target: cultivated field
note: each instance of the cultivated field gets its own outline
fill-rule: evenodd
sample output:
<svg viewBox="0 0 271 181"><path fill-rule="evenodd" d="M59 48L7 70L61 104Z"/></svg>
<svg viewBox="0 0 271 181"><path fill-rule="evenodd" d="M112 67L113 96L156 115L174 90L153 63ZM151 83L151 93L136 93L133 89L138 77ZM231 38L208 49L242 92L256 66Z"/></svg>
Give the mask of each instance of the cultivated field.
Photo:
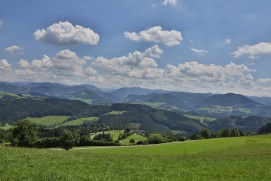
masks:
<svg viewBox="0 0 271 181"><path fill-rule="evenodd" d="M262 136L212 139L178 143L145 146L127 147L108 147L104 148L90 147L86 147L86 149L76 149L67 151L56 149L36 149L18 148L0 147L1 154L0 161L0 180L190 180L216 180L270 180L271 176L271 135L266 135Z"/></svg>

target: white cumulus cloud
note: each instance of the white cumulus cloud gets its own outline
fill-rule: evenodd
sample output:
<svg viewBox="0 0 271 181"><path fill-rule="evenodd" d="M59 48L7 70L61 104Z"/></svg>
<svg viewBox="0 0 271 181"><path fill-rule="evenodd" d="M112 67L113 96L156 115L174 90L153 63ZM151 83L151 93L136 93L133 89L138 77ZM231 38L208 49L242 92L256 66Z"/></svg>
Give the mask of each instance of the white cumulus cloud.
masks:
<svg viewBox="0 0 271 181"><path fill-rule="evenodd" d="M1 59L0 62L0 69L5 70L6 69L10 69L11 67L9 63L8 63L6 59Z"/></svg>
<svg viewBox="0 0 271 181"><path fill-rule="evenodd" d="M207 54L209 52L207 50L201 49L191 48L191 51L195 54L201 56L203 56Z"/></svg>
<svg viewBox="0 0 271 181"><path fill-rule="evenodd" d="M134 41L142 41L158 43L162 43L166 45L167 46L175 46L180 44L180 43L183 39L181 32L174 30L169 30L171 31L166 30L162 30L162 27L158 26L154 26L156 27L152 27L144 31L139 32L138 34L135 32L125 32L124 35L127 38Z"/></svg>
<svg viewBox="0 0 271 181"><path fill-rule="evenodd" d="M7 52L11 54L12 54L16 51L18 50L22 50L23 48L16 45L14 45L9 47L8 47L4 50Z"/></svg>
<svg viewBox="0 0 271 181"><path fill-rule="evenodd" d="M158 66L156 62L152 57L160 57L160 55L164 52L156 45L152 47L147 49L143 52L140 52L136 51L125 56L108 59L103 57L99 57L94 60L92 64L94 67L98 67L103 70L108 74L119 75L131 77L142 78L154 78L158 76L157 74L161 73L161 69L158 69Z"/></svg>
<svg viewBox="0 0 271 181"><path fill-rule="evenodd" d="M35 39L49 44L58 45L74 45L78 44L91 45L96 45L99 41L99 35L92 30L88 28L85 28L79 25L73 26L70 22L64 21L66 22L62 22L56 23L50 26L45 30L46 29L41 29L37 30L34 34Z"/></svg>
<svg viewBox="0 0 271 181"><path fill-rule="evenodd" d="M178 1L179 0L164 0L162 4L165 5L169 5L176 6Z"/></svg>
<svg viewBox="0 0 271 181"><path fill-rule="evenodd" d="M244 55L248 55L249 58L254 59L258 56L261 55L267 55L271 56L271 43L269 42L261 42L261 43L253 45L252 46L246 45L242 47L238 47L236 51L234 52L233 53L234 57L236 58L240 57Z"/></svg>

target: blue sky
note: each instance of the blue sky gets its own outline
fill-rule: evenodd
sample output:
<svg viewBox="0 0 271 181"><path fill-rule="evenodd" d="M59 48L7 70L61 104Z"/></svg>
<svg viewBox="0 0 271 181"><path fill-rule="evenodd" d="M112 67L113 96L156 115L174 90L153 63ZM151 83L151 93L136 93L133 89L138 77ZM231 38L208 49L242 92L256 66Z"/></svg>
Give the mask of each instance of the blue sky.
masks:
<svg viewBox="0 0 271 181"><path fill-rule="evenodd" d="M270 69L271 61L271 24L269 19L271 15L271 1L265 0L258 1L254 0L146 0L128 0L106 1L83 0L79 1L63 0L55 1L51 0L43 1L30 0L26 1L12 0L1 0L0 9L0 81L11 81L56 82L66 84L91 84L104 88L137 87L194 92L201 92L224 93L230 92L248 95L271 96L271 73Z"/></svg>

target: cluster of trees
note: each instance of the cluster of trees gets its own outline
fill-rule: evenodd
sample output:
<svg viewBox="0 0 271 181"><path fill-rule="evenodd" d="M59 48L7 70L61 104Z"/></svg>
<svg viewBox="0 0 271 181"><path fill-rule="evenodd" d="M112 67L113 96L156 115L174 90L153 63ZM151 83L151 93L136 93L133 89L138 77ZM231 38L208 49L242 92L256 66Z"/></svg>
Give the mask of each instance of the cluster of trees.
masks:
<svg viewBox="0 0 271 181"><path fill-rule="evenodd" d="M92 141L89 137L90 136L84 135L80 136L77 132L66 129L63 129L62 132L59 137L47 137L39 138L38 136L38 132L37 125L27 120L22 120L17 123L15 128L12 131L12 135L11 144L12 146L27 147L49 148L52 147L61 147L64 149L68 150L72 148L74 147L72 146L118 146L119 144L114 142L110 134L104 134L104 133L96 135Z"/></svg>
<svg viewBox="0 0 271 181"><path fill-rule="evenodd" d="M130 129L126 128L123 134L120 134L118 140L113 141L113 139L111 135L104 132L112 129L117 130L117 129L122 130L125 128L121 127L111 127L106 125L93 122L87 122L79 126L74 126L60 127L52 129L48 129L43 127L39 127L34 123L30 122L27 120L22 120L17 123L14 129L5 131L0 129L0 143L6 141L10 141L13 146L26 147L35 147L42 148L57 147L61 147L67 150L71 149L74 146L119 146L119 140L125 139L131 135L132 133ZM204 128L199 132L192 135L190 139L194 140L201 139L205 139L223 137L232 137L245 136L246 134L238 128L228 128L222 129L216 132L213 132L206 128ZM175 141L183 141L187 140L187 137L180 136L171 134L160 134L156 132L145 131L143 135L147 137L147 141L137 141L131 138L130 143L135 144L156 144ZM267 123L258 130L258 134L264 134L271 133L271 123ZM95 135L92 140L89 135L94 132L103 132Z"/></svg>
<svg viewBox="0 0 271 181"><path fill-rule="evenodd" d="M228 129L228 128L223 129L218 131L219 132L211 132L208 128L204 128L198 133L194 133L191 137L192 140L203 139L215 138L224 137L234 137L245 136L246 134L237 128Z"/></svg>

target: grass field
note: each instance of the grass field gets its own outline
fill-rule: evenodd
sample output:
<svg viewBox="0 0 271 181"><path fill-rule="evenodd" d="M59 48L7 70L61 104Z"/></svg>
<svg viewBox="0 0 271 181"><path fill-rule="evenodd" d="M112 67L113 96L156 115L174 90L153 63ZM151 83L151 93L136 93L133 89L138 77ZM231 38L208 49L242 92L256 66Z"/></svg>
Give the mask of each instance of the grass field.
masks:
<svg viewBox="0 0 271 181"><path fill-rule="evenodd" d="M106 132L106 134L110 133L113 138L114 142L115 140L119 140L118 139L119 134L124 133L124 130L113 130L109 131L104 131L105 134ZM96 134L100 134L103 133L103 132L98 132L96 133L91 133L91 137L90 135L91 139L93 139Z"/></svg>
<svg viewBox="0 0 271 181"><path fill-rule="evenodd" d="M131 145L130 141L129 143L130 139L134 139L136 144L138 141L145 141L147 138L143 136L134 134L133 134L131 135L125 139L121 140L120 139L120 144L123 145Z"/></svg>
<svg viewBox="0 0 271 181"><path fill-rule="evenodd" d="M203 121L205 120L209 121L213 121L217 119L209 117L201 116L187 115L183 115L185 116L192 119L196 119L200 120L201 123L205 122Z"/></svg>
<svg viewBox="0 0 271 181"><path fill-rule="evenodd" d="M63 126L70 126L79 125L83 124L84 121L91 121L89 122L94 121L96 121L100 118L98 117L89 117L85 118L82 118L66 122L60 125Z"/></svg>
<svg viewBox="0 0 271 181"><path fill-rule="evenodd" d="M46 126L52 126L57 125L62 123L70 117L68 116L47 116L40 118L35 118L31 117L25 118L28 120L37 124L40 124Z"/></svg>
<svg viewBox="0 0 271 181"><path fill-rule="evenodd" d="M11 129L12 127L13 129L13 126L7 125L5 126L1 126L0 129L7 130Z"/></svg>
<svg viewBox="0 0 271 181"><path fill-rule="evenodd" d="M121 115L127 111L112 111L106 114L117 115Z"/></svg>
<svg viewBox="0 0 271 181"><path fill-rule="evenodd" d="M266 135L262 136L203 140L197 141L148 146L109 148L97 148L66 151L54 149L34 149L20 148L0 147L1 156L0 159L0 180L126 180L180 180L195 181L199 180L216 181L232 180L236 181L247 180L259 181L270 180L271 176L271 135Z"/></svg>

